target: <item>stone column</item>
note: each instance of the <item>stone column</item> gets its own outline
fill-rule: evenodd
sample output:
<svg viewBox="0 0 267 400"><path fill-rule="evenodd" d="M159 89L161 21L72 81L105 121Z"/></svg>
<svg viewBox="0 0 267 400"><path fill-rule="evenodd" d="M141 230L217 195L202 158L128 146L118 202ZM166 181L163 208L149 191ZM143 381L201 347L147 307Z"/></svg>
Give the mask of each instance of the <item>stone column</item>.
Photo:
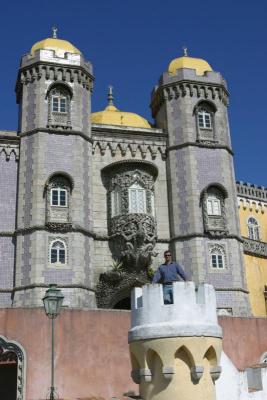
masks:
<svg viewBox="0 0 267 400"><path fill-rule="evenodd" d="M214 381L220 376L221 368L218 364L220 358L222 343L222 331L217 321L215 292L213 286L205 283L196 288L194 282L174 282L173 287L174 304L164 306L162 284L147 285L142 288L135 288L132 293L132 299L131 328L129 332L129 341L132 369L132 377L135 383L139 384L142 400L216 400Z"/></svg>

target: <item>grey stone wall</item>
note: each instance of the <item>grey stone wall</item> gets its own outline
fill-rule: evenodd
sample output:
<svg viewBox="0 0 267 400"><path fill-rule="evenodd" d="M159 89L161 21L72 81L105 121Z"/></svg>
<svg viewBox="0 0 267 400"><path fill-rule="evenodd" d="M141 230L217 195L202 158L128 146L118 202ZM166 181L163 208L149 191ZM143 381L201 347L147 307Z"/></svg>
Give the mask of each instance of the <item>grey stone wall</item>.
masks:
<svg viewBox="0 0 267 400"><path fill-rule="evenodd" d="M236 193L230 136L227 113L228 95L226 84L219 73L209 72L202 76L197 76L194 70L182 69L177 71L177 76L169 76L166 72L161 78L158 85L152 94L152 111L159 127L165 127L164 115L167 115L168 144L167 153L167 176L170 195L170 204L169 209L172 246L176 253L176 258L180 259L186 270L193 280L200 283L205 282L212 283L218 290L218 296L220 308L229 308L227 299L231 298L233 315L245 315L250 313L250 309L244 275L244 268L238 216L237 211ZM225 216L226 232L220 236L207 233L204 226L203 213L201 194L210 185L221 185L225 191ZM212 105L214 111L213 136L212 140L200 140L195 112L195 107L202 101ZM210 266L209 243L221 244L225 248L227 263L222 270L214 269Z"/></svg>

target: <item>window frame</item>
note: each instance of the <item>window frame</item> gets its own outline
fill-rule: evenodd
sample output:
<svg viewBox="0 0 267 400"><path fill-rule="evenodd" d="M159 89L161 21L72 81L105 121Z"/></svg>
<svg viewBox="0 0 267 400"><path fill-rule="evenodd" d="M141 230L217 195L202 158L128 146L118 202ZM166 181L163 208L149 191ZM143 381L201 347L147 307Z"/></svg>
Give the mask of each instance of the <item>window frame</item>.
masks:
<svg viewBox="0 0 267 400"><path fill-rule="evenodd" d="M147 214L147 201L146 197L147 193L147 189L146 189L142 186L139 183L135 182L128 188L128 197L129 205L128 210L129 214ZM136 211L133 210L132 199L131 193L135 191L136 195L137 193L136 204L137 204ZM139 198L138 197L140 192L142 193L143 211L140 211L138 206L139 200Z"/></svg>
<svg viewBox="0 0 267 400"><path fill-rule="evenodd" d="M52 104L51 105L52 109L52 113L56 113L67 114L67 100L68 102L67 96L63 95L56 95L52 94L51 99ZM56 99L57 101L57 109L54 109L55 101ZM64 100L64 110L66 111L62 111L62 104Z"/></svg>
<svg viewBox="0 0 267 400"><path fill-rule="evenodd" d="M55 239L50 243L49 254L49 261L50 265L55 266L66 266L67 262L67 247L65 242L61 239ZM56 250L56 261L52 261L52 251ZM64 262L63 262L59 259L62 258L62 252L60 256L60 254L63 250L64 252ZM52 247L56 244L58 243L62 244L62 247L56 246L58 247L54 248Z"/></svg>
<svg viewBox="0 0 267 400"><path fill-rule="evenodd" d="M68 206L68 192L66 189L59 186L55 187L51 187L50 192L50 206L53 207L62 207L67 208ZM57 192L57 196L58 204L53 204L53 192ZM60 204L61 202L61 192L65 193L65 203L64 205Z"/></svg>
<svg viewBox="0 0 267 400"><path fill-rule="evenodd" d="M248 238L252 240L260 241L260 226L257 219L253 216L249 216L247 220ZM254 219L255 223L249 221Z"/></svg>
<svg viewBox="0 0 267 400"><path fill-rule="evenodd" d="M222 209L221 198L214 193L209 193L209 192L207 193L206 204L207 212L208 216L217 217L221 217L222 215ZM218 212L215 212L215 208L216 203L218 206ZM210 204L210 208L209 206Z"/></svg>
<svg viewBox="0 0 267 400"><path fill-rule="evenodd" d="M208 130L212 131L213 129L213 116L212 112L208 110L205 107L201 106L197 111L197 118L198 128L202 130ZM200 116L202 119L203 126L200 125ZM207 124L206 117L207 117L209 122L209 126L207 126Z"/></svg>
<svg viewBox="0 0 267 400"><path fill-rule="evenodd" d="M214 244L209 247L209 261L210 269L213 271L221 271L226 269L226 254L224 246L223 246L219 244ZM215 261L215 266L214 263L214 259Z"/></svg>

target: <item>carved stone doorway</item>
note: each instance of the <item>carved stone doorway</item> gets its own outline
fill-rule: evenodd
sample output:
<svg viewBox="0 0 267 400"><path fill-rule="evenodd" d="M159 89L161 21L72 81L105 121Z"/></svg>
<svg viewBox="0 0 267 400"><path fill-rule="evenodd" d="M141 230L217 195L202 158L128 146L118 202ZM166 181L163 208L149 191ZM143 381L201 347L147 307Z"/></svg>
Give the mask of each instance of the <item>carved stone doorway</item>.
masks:
<svg viewBox="0 0 267 400"><path fill-rule="evenodd" d="M12 361L6 360L8 361L0 361L0 398L2 399L17 400L17 364L16 360Z"/></svg>
<svg viewBox="0 0 267 400"><path fill-rule="evenodd" d="M17 344L12 341L7 341L6 338L0 336L0 399L13 400L24 400L24 392L25 376L24 378L25 370L25 358L24 351Z"/></svg>

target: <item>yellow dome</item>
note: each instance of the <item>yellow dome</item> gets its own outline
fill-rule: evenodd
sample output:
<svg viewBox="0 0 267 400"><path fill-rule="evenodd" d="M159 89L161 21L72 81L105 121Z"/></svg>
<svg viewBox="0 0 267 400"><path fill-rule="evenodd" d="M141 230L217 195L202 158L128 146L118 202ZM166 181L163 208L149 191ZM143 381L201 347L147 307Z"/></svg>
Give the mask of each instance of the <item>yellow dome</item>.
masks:
<svg viewBox="0 0 267 400"><path fill-rule="evenodd" d="M112 87L109 90L108 100L109 104L103 111L97 112L91 114L91 119L92 123L109 125L126 126L141 128L152 128L148 121L144 118L134 113L127 112L123 112L117 109L113 104L113 100Z"/></svg>
<svg viewBox="0 0 267 400"><path fill-rule="evenodd" d="M206 72L208 71L212 71L212 69L210 65L205 60L198 58L193 58L188 56L184 56L175 59L170 62L168 69L168 73L171 75L175 75L177 69L187 68L189 69L193 69L195 70L197 75L202 75Z"/></svg>
<svg viewBox="0 0 267 400"><path fill-rule="evenodd" d="M48 38L34 44L31 49L31 54L34 55L35 51L41 49L45 49L54 50L57 56L64 57L65 52L68 52L76 54L81 54L81 52L74 46L69 42L67 41L56 38Z"/></svg>

